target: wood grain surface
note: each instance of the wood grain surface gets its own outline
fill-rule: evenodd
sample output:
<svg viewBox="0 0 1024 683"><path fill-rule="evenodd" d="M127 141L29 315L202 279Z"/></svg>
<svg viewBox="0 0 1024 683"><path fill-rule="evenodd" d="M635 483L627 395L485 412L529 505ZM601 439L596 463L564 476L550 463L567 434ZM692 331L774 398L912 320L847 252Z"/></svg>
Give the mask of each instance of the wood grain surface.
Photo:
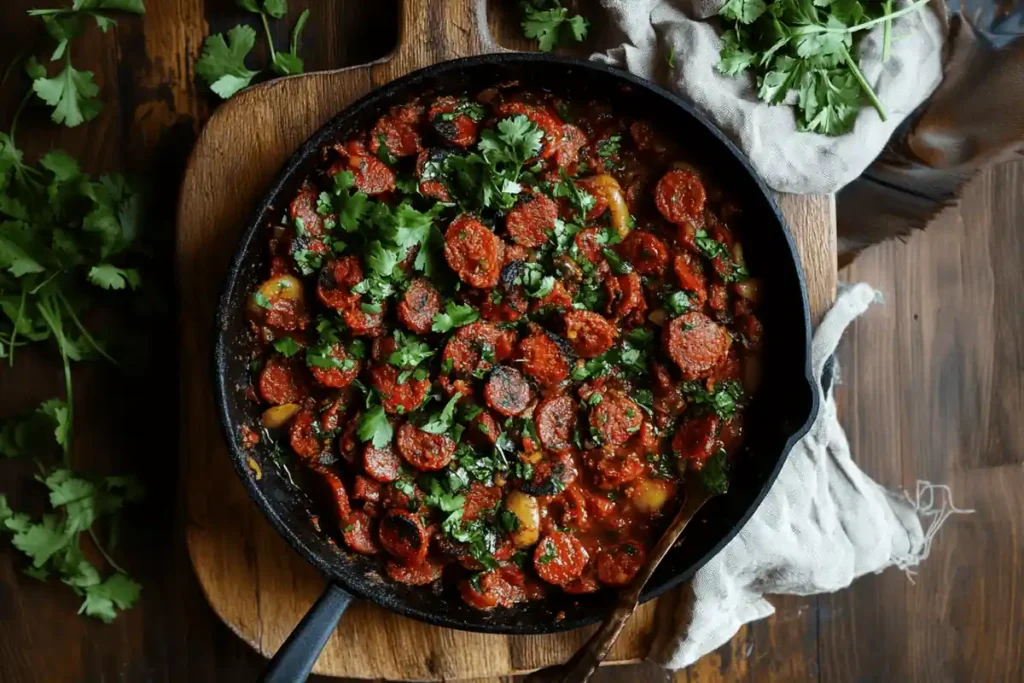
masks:
<svg viewBox="0 0 1024 683"><path fill-rule="evenodd" d="M743 629L728 644L674 677L649 664L608 667L594 677L598 683L712 681L1020 681L1024 665L1022 622L1024 504L1020 495L1024 441L1018 418L1024 405L1023 306L1024 163L988 171L972 185L961 207L948 212L928 231L908 241L872 248L841 276L881 285L888 299L857 324L839 352L847 384L840 388L840 413L859 461L885 484L912 488L917 475L951 483L960 502L980 512L949 523L911 586L898 571L866 578L836 596L772 598L778 614ZM211 682L256 680L264 660L217 619L203 596L187 555L185 502L176 493L179 442L177 381L179 344L188 342L177 324L175 298L168 293L153 334L146 374L121 375L83 363L76 370L75 465L101 472L139 471L148 485L149 498L127 524L117 556L145 586L141 604L109 626L74 616L78 601L65 588L24 577L21 556L0 545L0 681L18 683L41 681ZM174 292L172 222L184 161L204 120L218 104L192 74L203 36L249 19L228 0L149 0L145 19L124 19L106 36L92 28L75 46L75 61L96 72L107 108L98 120L71 132L50 124L43 109L30 108L19 127L19 142L30 156L58 147L71 151L89 171L128 170L150 177L154 211L150 227L160 254L149 274ZM394 0L292 0L289 21L271 25L279 45L286 41L291 21L307 6L313 11L302 50L308 69L326 69L380 59L395 42L397 9ZM59 359L45 349L22 356L13 370L0 366L0 420L62 392ZM0 6L0 68L25 48L44 55L50 46L25 9L58 3L39 0L9 0ZM31 462L2 461L0 489L25 508L40 500ZM511 0L491 6L490 24L501 44L517 48ZM5 130L27 83L13 77L0 90L0 130ZM416 640L388 644L415 655ZM259 46L249 65L265 63L265 50ZM527 642L508 656L529 657Z"/></svg>

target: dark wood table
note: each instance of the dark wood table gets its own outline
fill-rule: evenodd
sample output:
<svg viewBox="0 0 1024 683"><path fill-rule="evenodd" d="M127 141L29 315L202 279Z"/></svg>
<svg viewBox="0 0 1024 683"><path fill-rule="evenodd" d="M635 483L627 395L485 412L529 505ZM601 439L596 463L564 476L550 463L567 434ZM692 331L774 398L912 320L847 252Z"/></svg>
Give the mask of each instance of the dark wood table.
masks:
<svg viewBox="0 0 1024 683"><path fill-rule="evenodd" d="M972 185L962 206L946 213L928 233L868 251L843 276L868 280L885 290L888 301L856 325L840 354L847 384L840 389L841 414L859 462L882 482L913 488L915 476L952 484L961 503L979 509L975 515L950 521L912 585L896 570L859 581L854 587L831 596L774 599L779 614L742 630L732 642L673 679L709 681L1019 681L1024 670L1024 496L1024 431L1019 426L1024 407L1024 308L1021 304L1024 208L1024 163L989 170ZM216 619L201 594L184 549L182 507L175 494L178 465L176 304L168 293L149 347L150 364L145 374L117 374L104 367L81 364L76 370L75 465L103 472L138 471L148 485L149 497L129 522L117 554L144 586L142 603L109 626L74 616L78 601L67 589L23 576L21 558L4 545L0 555L0 681L255 681L263 661ZM106 106L101 118L74 131L52 126L41 109L30 110L19 125L19 142L31 156L59 146L75 154L89 171L125 170L149 177L155 212L149 228L160 255L150 272L173 292L171 218L183 164L198 129L217 103L193 77L194 64L206 33L226 30L245 17L229 0L150 0L145 19L125 19L106 36L93 29L74 44L75 60L96 72ZM310 70L364 62L386 53L395 38L395 2L292 0L291 18L308 5L313 11L302 51ZM24 353L15 369L0 368L0 417L14 415L63 392L59 363L50 352ZM37 22L24 16L31 0L9 0L0 7L0 66L25 49L43 55L50 47ZM0 462L0 489L20 505L39 498L30 462ZM598 681L671 680L650 664L602 670ZM0 129L5 130L26 84L15 78L0 91ZM491 29L508 44L514 34L509 7L494 7ZM274 25L276 40L285 43L290 21ZM251 63L265 60L261 43Z"/></svg>

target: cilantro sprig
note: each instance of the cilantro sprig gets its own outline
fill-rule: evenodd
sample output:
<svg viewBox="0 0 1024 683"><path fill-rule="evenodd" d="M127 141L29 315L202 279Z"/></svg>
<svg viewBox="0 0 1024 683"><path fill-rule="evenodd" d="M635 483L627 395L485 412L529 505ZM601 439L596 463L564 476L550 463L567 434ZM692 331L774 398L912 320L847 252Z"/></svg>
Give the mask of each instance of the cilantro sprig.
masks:
<svg viewBox="0 0 1024 683"><path fill-rule="evenodd" d="M561 44L572 41L581 42L586 38L590 24L582 15L568 16L568 9L562 7L558 0L524 0L521 4L524 16L521 26L525 37L538 40L538 46L541 51L549 52Z"/></svg>
<svg viewBox="0 0 1024 683"><path fill-rule="evenodd" d="M248 69L244 61L255 46L257 32L248 25L237 25L226 33L209 36L204 43L201 56L196 65L196 73L205 80L215 94L226 100L250 85L254 78L260 75L261 71ZM271 59L270 70L280 76L304 73L305 63L298 54L301 41L301 36L310 15L309 9L303 10L293 28L288 52L276 50L268 19L282 20L287 13L287 0L237 0L238 6L259 16L266 35Z"/></svg>
<svg viewBox="0 0 1024 683"><path fill-rule="evenodd" d="M48 77L47 68L34 59L28 61L27 70L32 82L32 91L42 100L53 109L51 117L54 122L69 127L75 127L98 116L103 104L97 98L99 88L91 71L79 70L72 65L71 42L85 32L87 19L92 19L105 34L116 22L110 12L126 12L140 15L145 13L144 0L75 0L71 7L29 10L28 15L42 19L47 34L58 43L49 57L51 62L64 64L62 70L52 78Z"/></svg>
<svg viewBox="0 0 1024 683"><path fill-rule="evenodd" d="M916 0L894 12L889 3L863 3L859 0L780 0L767 4L762 0L727 0L718 14L734 25L723 34L718 72L735 77L752 69L757 81L759 99L774 104L783 103L791 91L795 91L797 124L801 130L836 136L850 131L865 99L876 109L881 119L886 120L886 110L860 69L854 43L857 34L884 22L887 37L892 20L921 8L928 0ZM883 60L889 55L887 47L883 53Z"/></svg>

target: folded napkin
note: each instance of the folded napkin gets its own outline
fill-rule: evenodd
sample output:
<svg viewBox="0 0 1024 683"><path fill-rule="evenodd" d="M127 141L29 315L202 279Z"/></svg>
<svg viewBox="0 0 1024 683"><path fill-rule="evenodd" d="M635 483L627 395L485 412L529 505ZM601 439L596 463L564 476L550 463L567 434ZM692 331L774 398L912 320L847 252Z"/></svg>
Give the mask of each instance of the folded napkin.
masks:
<svg viewBox="0 0 1024 683"><path fill-rule="evenodd" d="M814 335L811 360L822 402L810 432L794 447L771 490L749 522L729 544L696 574L690 585L693 595L680 610L677 630L659 634L649 657L673 670L685 667L729 640L743 624L769 616L775 611L764 595L775 593L805 595L835 591L849 585L856 577L895 566L909 572L927 557L932 539L946 518L959 511L951 502L948 488L919 481L915 496L893 492L874 482L853 462L846 437L838 422L832 389L836 372L834 353L844 329L878 299L880 294L865 283L844 289Z"/></svg>
<svg viewBox="0 0 1024 683"><path fill-rule="evenodd" d="M715 16L725 0L601 0L609 26L603 39L603 53L592 58L619 66L641 76L661 83L697 107L738 144L770 187L779 191L795 193L831 193L857 178L881 151L895 130L932 92L942 80L942 55L946 29L941 3L894 20L891 56L884 64L881 60L882 25L872 30L859 44L860 69L887 109L888 119L883 122L871 106L861 109L851 133L836 137L798 131L792 106L772 106L759 100L753 76L731 77L719 73L715 67L719 60L721 24Z"/></svg>

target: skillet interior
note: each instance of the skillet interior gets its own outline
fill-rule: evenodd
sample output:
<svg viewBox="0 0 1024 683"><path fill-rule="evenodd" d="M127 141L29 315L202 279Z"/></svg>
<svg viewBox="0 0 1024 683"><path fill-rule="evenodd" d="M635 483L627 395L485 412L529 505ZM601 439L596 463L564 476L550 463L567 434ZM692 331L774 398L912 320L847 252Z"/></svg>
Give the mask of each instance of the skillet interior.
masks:
<svg viewBox="0 0 1024 683"><path fill-rule="evenodd" d="M251 496L274 526L305 559L353 594L401 614L439 625L475 631L526 634L557 632L596 622L607 613L608 592L577 596L559 594L510 609L481 612L467 606L451 586L435 586L435 590L398 585L380 577L375 559L347 553L310 523L309 499L272 461L271 450L262 442L252 455L263 464L261 480L255 481L239 441L240 425L258 423L259 407L244 397L248 355L254 344L244 317L245 300L254 285L265 278L268 260L265 227L285 207L304 177L316 166L321 146L372 124L390 105L402 103L426 91L473 92L500 82L518 80L531 89L548 90L569 98L610 101L617 114L650 120L679 140L701 168L743 207L743 219L733 224L751 272L765 282L765 299L759 312L765 331L763 382L748 411L746 442L728 494L708 503L649 583L642 599L651 599L688 578L731 539L752 514L774 480L792 444L806 432L817 407L817 395L811 390L809 349L810 327L805 284L794 245L777 207L738 149L687 105L663 89L621 71L590 62L533 54L500 54L444 62L394 81L349 107L317 132L296 152L262 202L243 235L231 265L218 308L214 365L217 401L232 460Z"/></svg>

